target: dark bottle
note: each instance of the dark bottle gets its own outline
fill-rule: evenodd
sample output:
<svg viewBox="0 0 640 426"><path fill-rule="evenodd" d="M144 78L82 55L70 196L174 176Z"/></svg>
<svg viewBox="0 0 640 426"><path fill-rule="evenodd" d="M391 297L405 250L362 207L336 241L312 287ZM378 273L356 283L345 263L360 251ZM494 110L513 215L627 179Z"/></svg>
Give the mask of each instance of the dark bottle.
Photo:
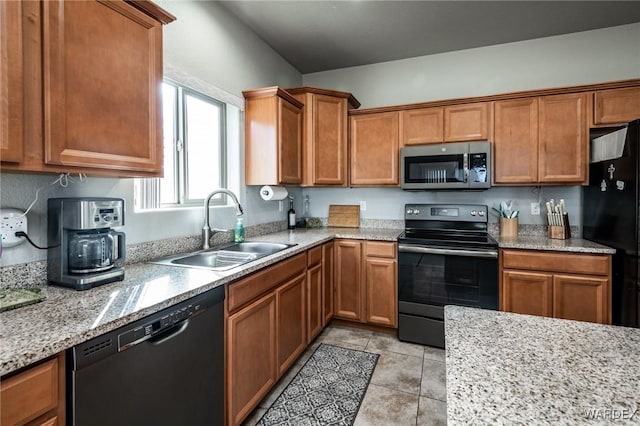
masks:
<svg viewBox="0 0 640 426"><path fill-rule="evenodd" d="M296 215L295 211L293 207L293 199L290 199L290 207L288 211L288 229L294 229L296 226Z"/></svg>

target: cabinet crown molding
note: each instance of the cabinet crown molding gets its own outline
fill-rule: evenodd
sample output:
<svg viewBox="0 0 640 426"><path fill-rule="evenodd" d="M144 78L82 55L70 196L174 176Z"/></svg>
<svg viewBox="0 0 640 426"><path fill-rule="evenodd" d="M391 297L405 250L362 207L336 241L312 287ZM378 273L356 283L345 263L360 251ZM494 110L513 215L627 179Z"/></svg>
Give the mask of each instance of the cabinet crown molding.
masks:
<svg viewBox="0 0 640 426"><path fill-rule="evenodd" d="M417 103L352 110L347 113L350 115L360 115L385 112L392 112L424 108L457 105L468 103L489 102L522 98L541 96L564 94L595 91L601 90L634 87L640 86L640 79L624 80L576 86L559 87L555 88L531 90L483 96L441 100Z"/></svg>
<svg viewBox="0 0 640 426"><path fill-rule="evenodd" d="M360 103L351 93L333 90L319 88L308 86L301 86L303 87L289 88L285 90L292 95L310 93L323 95L341 98L346 98L348 102L348 109L356 109L360 107Z"/></svg>
<svg viewBox="0 0 640 426"><path fill-rule="evenodd" d="M293 97L290 93L278 86L271 86L263 88L244 91L242 92L245 99L251 99L267 97L274 96L274 95L282 98L296 107L300 109L304 109L304 104L299 101Z"/></svg>

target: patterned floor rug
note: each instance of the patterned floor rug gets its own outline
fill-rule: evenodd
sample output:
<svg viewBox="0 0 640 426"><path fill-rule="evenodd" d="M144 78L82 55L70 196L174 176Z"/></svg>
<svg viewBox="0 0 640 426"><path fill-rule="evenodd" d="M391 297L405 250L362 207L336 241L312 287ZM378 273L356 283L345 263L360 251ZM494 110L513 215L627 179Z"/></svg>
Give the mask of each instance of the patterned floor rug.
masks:
<svg viewBox="0 0 640 426"><path fill-rule="evenodd" d="M378 354L343 348L325 344L320 344L313 354L256 425L263 426L290 425L294 426L309 425L323 426L334 425L352 425L355 419L379 357Z"/></svg>

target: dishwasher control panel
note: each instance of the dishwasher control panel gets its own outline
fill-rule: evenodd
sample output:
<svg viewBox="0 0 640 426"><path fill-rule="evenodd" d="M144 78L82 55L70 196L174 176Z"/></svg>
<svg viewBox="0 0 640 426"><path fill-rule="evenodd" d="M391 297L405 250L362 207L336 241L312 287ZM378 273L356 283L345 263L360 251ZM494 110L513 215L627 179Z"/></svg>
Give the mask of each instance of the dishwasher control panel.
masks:
<svg viewBox="0 0 640 426"><path fill-rule="evenodd" d="M186 320L204 308L199 304L190 304L171 311L156 319L140 325L136 327L118 335L118 353L145 341L172 328L182 322Z"/></svg>

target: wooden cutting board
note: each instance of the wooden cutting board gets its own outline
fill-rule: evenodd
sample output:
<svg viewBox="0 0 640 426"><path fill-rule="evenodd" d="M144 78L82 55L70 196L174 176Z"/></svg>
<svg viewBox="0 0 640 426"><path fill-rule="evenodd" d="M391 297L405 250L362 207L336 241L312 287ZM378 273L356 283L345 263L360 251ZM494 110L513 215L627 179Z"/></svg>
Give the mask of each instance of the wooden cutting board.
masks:
<svg viewBox="0 0 640 426"><path fill-rule="evenodd" d="M331 227L350 227L357 228L359 227L360 205L330 205L329 208L328 225Z"/></svg>

